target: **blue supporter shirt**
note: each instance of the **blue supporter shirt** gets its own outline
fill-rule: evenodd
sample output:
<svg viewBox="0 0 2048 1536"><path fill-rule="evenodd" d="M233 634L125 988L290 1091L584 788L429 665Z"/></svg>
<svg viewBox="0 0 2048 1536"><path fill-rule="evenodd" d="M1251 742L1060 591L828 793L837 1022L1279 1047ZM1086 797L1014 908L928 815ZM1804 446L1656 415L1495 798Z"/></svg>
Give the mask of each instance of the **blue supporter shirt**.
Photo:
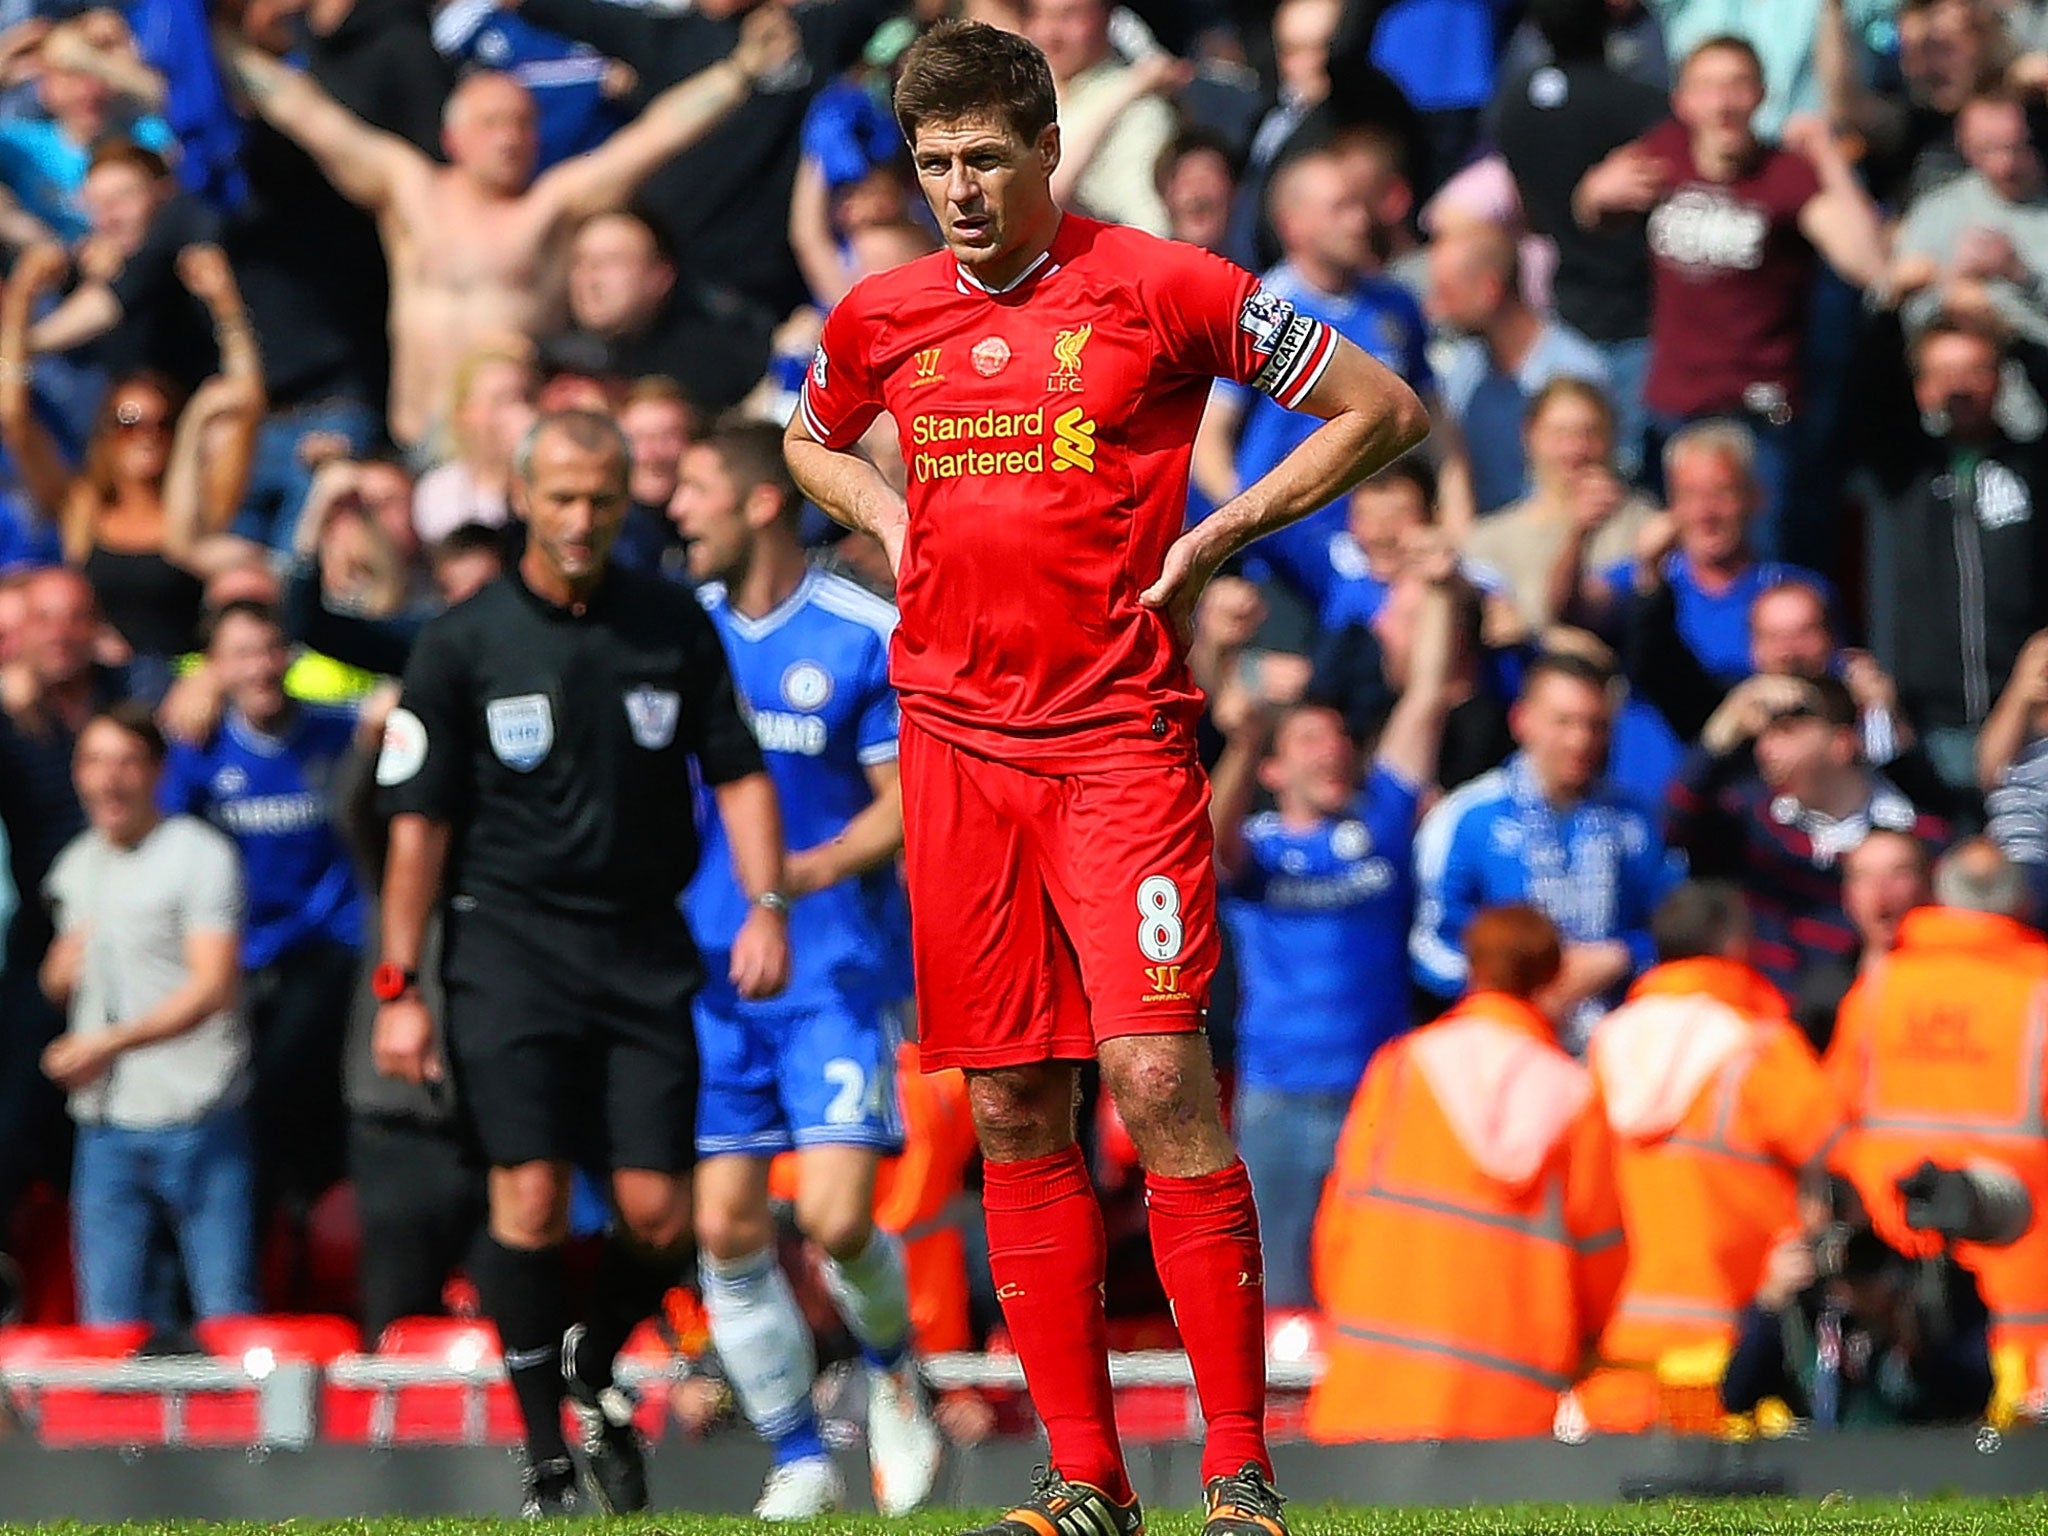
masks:
<svg viewBox="0 0 2048 1536"><path fill-rule="evenodd" d="M357 722L352 708L298 704L283 735L268 736L231 709L206 748L172 744L158 795L164 813L202 816L233 839L241 856L249 919L241 944L244 970L257 971L307 943L322 940L359 948L363 939L362 906L354 871L333 819L329 788L337 765L352 749Z"/></svg>
<svg viewBox="0 0 2048 1536"><path fill-rule="evenodd" d="M814 569L775 611L755 619L733 611L721 586L708 586L699 594L725 644L733 676L778 794L787 848L800 851L831 840L875 798L866 770L897 757L899 721L896 697L888 681L888 646L897 620L894 606L845 577ZM883 1005L909 996L907 905L896 870L886 867L797 900L790 914L791 979L785 992L761 1007L777 1012L806 1012L847 997ZM719 974L748 909L719 817L705 814L702 862L684 897L685 912L712 974Z"/></svg>
<svg viewBox="0 0 2048 1536"><path fill-rule="evenodd" d="M1413 909L1412 853L1418 798L1416 789L1383 767L1375 766L1347 814L1306 829L1289 829L1274 811L1252 816L1244 828L1245 868L1223 893L1222 914L1231 935L1239 973L1237 1060L1240 1081L1250 1086L1304 1093L1348 1093L1355 1088L1376 1048L1409 1026L1405 954Z"/></svg>
<svg viewBox="0 0 2048 1536"><path fill-rule="evenodd" d="M1311 286L1284 263L1263 276L1265 288L1293 304L1299 313L1325 323L1396 373L1426 398L1435 390L1426 354L1428 326L1412 293L1390 278L1362 276L1346 294L1329 295ZM1329 578L1328 546L1332 537L1345 534L1344 503L1340 500L1257 542L1247 554L1246 574L1257 580L1276 574L1313 601L1321 603ZM1317 417L1287 408L1251 387L1219 382L1216 389L1239 404L1243 413L1234 460L1239 483L1247 486L1270 471L1322 423Z"/></svg>
<svg viewBox="0 0 2048 1536"><path fill-rule="evenodd" d="M1423 113L1484 108L1494 98L1501 15L1509 8L1505 0L1394 0L1383 8L1372 35L1371 61L1392 77L1415 108Z"/></svg>
<svg viewBox="0 0 2048 1536"><path fill-rule="evenodd" d="M1718 594L1703 590L1683 553L1675 551L1665 559L1664 576L1673 593L1677 632L1707 671L1722 685L1731 686L1753 674L1747 615L1757 595L1784 583L1812 586L1832 606L1834 593L1826 578L1805 567L1776 561L1755 561ZM1630 562L1621 562L1603 573L1613 592L1632 593L1633 572Z"/></svg>
<svg viewBox="0 0 2048 1536"><path fill-rule="evenodd" d="M539 136L538 171L599 146L631 117L601 89L609 61L595 49L534 24L515 10L497 8L496 0L458 0L440 9L433 21L434 44L443 57L459 65L509 74L527 88L535 103Z"/></svg>

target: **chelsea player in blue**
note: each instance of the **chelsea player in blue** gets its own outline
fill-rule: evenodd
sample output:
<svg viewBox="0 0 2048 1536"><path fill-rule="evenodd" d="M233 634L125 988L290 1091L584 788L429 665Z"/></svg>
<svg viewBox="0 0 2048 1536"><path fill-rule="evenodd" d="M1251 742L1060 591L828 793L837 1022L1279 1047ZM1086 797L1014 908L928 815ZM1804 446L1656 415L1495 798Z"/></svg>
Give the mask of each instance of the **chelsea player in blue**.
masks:
<svg viewBox="0 0 2048 1536"><path fill-rule="evenodd" d="M899 1515L925 1502L937 1472L940 1441L909 1354L909 1305L902 1249L871 1221L878 1161L901 1147L892 1011L909 992L906 909L894 864L902 843L896 700L888 681L888 645L897 617L892 605L845 578L812 568L796 535L801 499L784 466L779 429L751 422L723 427L685 452L671 514L688 543L689 568L727 648L732 673L773 779L785 822L792 961L790 986L772 1002L746 1002L722 984L717 954L746 911L715 817L706 824L703 863L684 900L712 980L696 998L700 1080L696 1191L703 1288L711 1334L743 1411L774 1448L775 1464L755 1513L768 1520L806 1519L839 1505L845 1492L820 1439L809 1396L816 1367L807 1329L776 1259L767 1201L770 1158L793 1147L799 1158L798 1227L824 1251L824 1283L869 1364L869 1439L878 1508Z"/></svg>
<svg viewBox="0 0 2048 1536"><path fill-rule="evenodd" d="M1267 1301L1274 1308L1314 1306L1309 1257L1314 1219L1350 1101L1374 1051L1410 1024L1406 950L1414 903L1412 853L1421 796L1434 781L1446 713L1456 604L1473 602L1447 546L1423 534L1398 579L1428 584L1408 646L1388 645L1389 671L1406 671L1369 767L1335 709L1313 703L1294 706L1274 724L1259 706L1219 700L1228 744L1211 777L1223 918L1234 944L1239 973L1235 1131L1259 1202ZM1254 792L1261 786L1273 796L1273 809L1251 814Z"/></svg>
<svg viewBox="0 0 2048 1536"><path fill-rule="evenodd" d="M226 604L211 624L206 655L223 692L224 715L206 745L173 744L158 794L164 813L203 816L234 840L241 858L249 908L242 944L244 999L253 1042L254 1090L251 1101L261 1165L279 1191L308 1201L343 1173L345 1122L341 1082L341 1050L362 947L362 905L351 862L335 826L329 786L335 767L350 751L358 728L353 710L298 703L283 688L291 656L278 617L258 602Z"/></svg>

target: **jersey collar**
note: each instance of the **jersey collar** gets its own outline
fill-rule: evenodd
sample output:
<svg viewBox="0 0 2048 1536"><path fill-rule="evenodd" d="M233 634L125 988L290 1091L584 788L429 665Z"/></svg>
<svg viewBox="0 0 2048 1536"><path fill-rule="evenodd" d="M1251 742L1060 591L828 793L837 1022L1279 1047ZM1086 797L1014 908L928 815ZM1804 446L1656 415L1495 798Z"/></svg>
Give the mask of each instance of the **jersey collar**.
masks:
<svg viewBox="0 0 2048 1536"><path fill-rule="evenodd" d="M1004 297L1016 293L1034 281L1052 276L1062 265L1055 255L1068 229L1068 219L1063 213L1049 247L1008 283L998 287L986 285L953 257L957 291L968 296Z"/></svg>
<svg viewBox="0 0 2048 1536"><path fill-rule="evenodd" d="M816 584L817 576L815 567L807 570L795 588L782 602L765 614L755 617L744 616L732 603L729 590L725 595L723 606L735 632L741 639L750 642L760 641L779 629L807 604Z"/></svg>

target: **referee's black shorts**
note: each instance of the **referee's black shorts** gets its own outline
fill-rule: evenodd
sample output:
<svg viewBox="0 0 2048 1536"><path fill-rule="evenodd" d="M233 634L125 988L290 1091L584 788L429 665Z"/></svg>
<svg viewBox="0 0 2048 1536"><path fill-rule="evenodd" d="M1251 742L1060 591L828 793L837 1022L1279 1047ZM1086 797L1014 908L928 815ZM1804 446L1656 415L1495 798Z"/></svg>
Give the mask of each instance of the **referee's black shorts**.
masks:
<svg viewBox="0 0 2048 1536"><path fill-rule="evenodd" d="M690 1001L702 978L701 963L681 915L671 910L619 918L578 917L488 898L458 896L449 905L443 961L448 1057L462 1103L482 1153L493 1167L545 1160L680 1174L693 1166L698 1064Z"/></svg>

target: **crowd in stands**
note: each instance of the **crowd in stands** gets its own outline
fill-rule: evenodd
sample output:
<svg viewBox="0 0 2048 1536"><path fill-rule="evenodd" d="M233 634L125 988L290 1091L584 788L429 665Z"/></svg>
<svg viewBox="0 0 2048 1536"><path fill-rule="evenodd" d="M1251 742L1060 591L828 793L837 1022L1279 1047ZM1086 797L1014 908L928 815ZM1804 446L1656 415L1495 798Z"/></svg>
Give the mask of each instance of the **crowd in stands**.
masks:
<svg viewBox="0 0 2048 1536"><path fill-rule="evenodd" d="M2011 1248L1962 1247L1943 1339L1908 1314L1938 1253L1893 1188L1917 1163L1999 1158L2048 1201L2048 508L2048 16L2037 0L506 0L0 0L0 807L12 890L0 982L0 1240L45 1319L181 1321L260 1308L354 1310L366 1331L444 1305L483 1208L451 1084L380 1079L366 1037L383 830L375 811L375 753L412 638L516 555L515 449L538 411L580 405L616 414L634 453L621 562L691 580L672 504L689 445L726 413L786 423L828 309L862 278L940 249L887 103L893 62L942 13L1021 30L1046 52L1060 89L1064 204L1221 253L1400 373L1431 411L1429 443L1217 576L1193 634L1228 944L1210 1029L1262 1213L1269 1305L1322 1313L1330 1367L1308 1421L1321 1439L1545 1433L1567 1388L1596 1427L1646 1428L1659 1364L1700 1345L1729 1357L1732 1408L1775 1396L1825 1423L1971 1417L1985 1405L1995 1358L2048 1386L2048 1216ZM1273 467L1315 424L1253 392L1219 385L1197 438L1188 516L1202 518ZM1114 1245L1113 1310L1160 1313L1127 1144L1105 1111L1088 1128ZM998 1317L971 1217L919 1287L935 1348L983 1343ZM953 1100L927 1102L905 1229L958 1212L976 1177ZM881 550L806 512L814 557L886 591ZM342 1207L360 1231L340 1285L310 1257ZM898 483L909 472L886 419L865 446Z"/></svg>

